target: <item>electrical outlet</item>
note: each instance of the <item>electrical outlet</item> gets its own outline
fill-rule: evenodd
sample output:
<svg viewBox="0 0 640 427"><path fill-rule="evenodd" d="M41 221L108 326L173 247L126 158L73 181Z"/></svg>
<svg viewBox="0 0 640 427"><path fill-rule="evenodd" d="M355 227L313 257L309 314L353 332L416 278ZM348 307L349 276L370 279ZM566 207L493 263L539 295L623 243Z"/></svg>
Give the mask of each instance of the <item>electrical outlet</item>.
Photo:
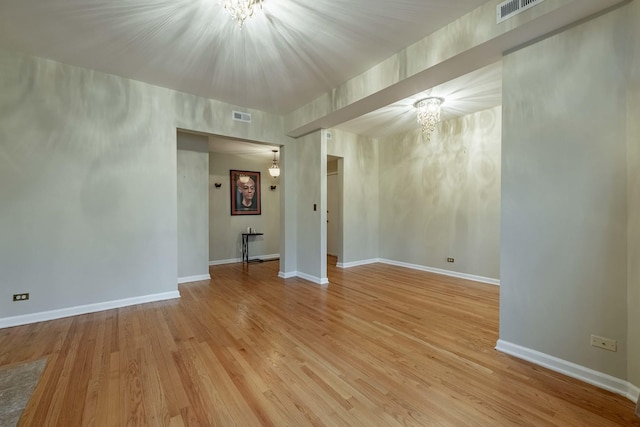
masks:
<svg viewBox="0 0 640 427"><path fill-rule="evenodd" d="M591 346L597 347L614 352L617 352L617 341L615 340L602 337L594 335L591 335Z"/></svg>
<svg viewBox="0 0 640 427"><path fill-rule="evenodd" d="M29 293L23 293L19 294L13 294L13 300L14 302L18 301L22 301L29 300Z"/></svg>
<svg viewBox="0 0 640 427"><path fill-rule="evenodd" d="M454 258L447 258L447 262L449 263L453 263L454 262Z"/></svg>

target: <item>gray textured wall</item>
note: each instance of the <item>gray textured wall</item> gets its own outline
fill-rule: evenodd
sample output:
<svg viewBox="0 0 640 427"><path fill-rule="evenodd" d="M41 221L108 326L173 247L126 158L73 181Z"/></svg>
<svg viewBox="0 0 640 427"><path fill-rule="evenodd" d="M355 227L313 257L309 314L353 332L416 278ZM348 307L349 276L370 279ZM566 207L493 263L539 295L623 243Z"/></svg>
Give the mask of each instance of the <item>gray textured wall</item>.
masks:
<svg viewBox="0 0 640 427"><path fill-rule="evenodd" d="M3 317L172 291L177 289L176 133L170 109L154 108L147 100L154 99L160 104L171 105L170 92L156 87L46 60L29 58L2 52L0 56L0 247L0 312ZM31 292L31 301L18 304L11 302L11 293Z"/></svg>
<svg viewBox="0 0 640 427"><path fill-rule="evenodd" d="M176 291L178 274L177 243L177 160L176 127L287 146L294 141L284 135L281 117L251 110L253 121L250 125L232 121L231 114L235 106L61 63L0 50L0 282L0 318L9 317ZM287 256L284 273L295 271L297 216L294 208L283 213L282 221L286 247L291 253ZM11 303L11 294L30 291L31 300L20 303ZM295 176L284 174L280 181L295 189ZM295 171L295 166L288 165L286 170Z"/></svg>
<svg viewBox="0 0 640 427"><path fill-rule="evenodd" d="M640 387L640 118L640 24L640 2L636 0L627 7L627 17L631 32L629 39L630 47L629 53L630 65L629 84L627 92L628 100L627 124L628 174L628 185L627 183L629 208L628 215L629 222L628 237L628 311L628 378L631 383Z"/></svg>
<svg viewBox="0 0 640 427"><path fill-rule="evenodd" d="M425 142L419 130L380 140L380 258L496 279L499 279L500 205L500 174L501 113L499 107L440 123L430 142ZM446 263L448 257L454 257L455 263Z"/></svg>
<svg viewBox="0 0 640 427"><path fill-rule="evenodd" d="M206 136L178 133L177 140L177 189L178 211L177 215L178 225L178 278L186 278L190 277L208 275L209 243L208 245L209 223L208 209L209 205L209 190L208 186L209 164L208 141Z"/></svg>
<svg viewBox="0 0 640 427"><path fill-rule="evenodd" d="M503 340L546 353L619 378L627 378L627 241L626 146L628 22L625 7L505 56L503 72L503 106L501 288L500 336ZM590 333L616 339L619 346L617 354L590 346Z"/></svg>

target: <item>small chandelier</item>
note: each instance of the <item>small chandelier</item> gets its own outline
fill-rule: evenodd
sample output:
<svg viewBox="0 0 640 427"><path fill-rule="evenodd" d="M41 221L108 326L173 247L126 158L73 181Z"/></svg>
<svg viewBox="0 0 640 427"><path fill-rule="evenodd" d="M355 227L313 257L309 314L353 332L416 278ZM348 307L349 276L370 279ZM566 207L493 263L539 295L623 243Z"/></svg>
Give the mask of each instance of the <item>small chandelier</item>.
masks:
<svg viewBox="0 0 640 427"><path fill-rule="evenodd" d="M274 157L271 165L268 170L269 170L270 175L275 178L279 176L280 174L280 169L277 161L276 154L279 150L272 150L274 154Z"/></svg>
<svg viewBox="0 0 640 427"><path fill-rule="evenodd" d="M444 101L444 99L440 97L428 97L414 102L414 106L417 110L417 121L421 126L422 132L428 142L430 141L431 133L435 130L435 126L440 120L441 105Z"/></svg>
<svg viewBox="0 0 640 427"><path fill-rule="evenodd" d="M240 28L242 29L245 20L253 16L255 8L259 8L262 9L262 0L221 0L224 7L230 14L233 20L236 20Z"/></svg>

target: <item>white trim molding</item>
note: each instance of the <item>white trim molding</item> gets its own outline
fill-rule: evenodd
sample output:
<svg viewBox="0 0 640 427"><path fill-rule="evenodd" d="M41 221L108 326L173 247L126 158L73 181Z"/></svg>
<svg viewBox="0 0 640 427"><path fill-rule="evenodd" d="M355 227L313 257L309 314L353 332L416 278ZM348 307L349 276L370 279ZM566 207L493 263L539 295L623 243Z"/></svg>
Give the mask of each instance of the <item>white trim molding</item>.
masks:
<svg viewBox="0 0 640 427"><path fill-rule="evenodd" d="M285 279L297 277L298 273L296 271L292 272L284 272L280 271L278 274L278 277Z"/></svg>
<svg viewBox="0 0 640 427"><path fill-rule="evenodd" d="M620 395L624 396L633 401L637 401L640 389L626 381L609 375L550 355L525 347L502 340L498 340L495 348L499 351L527 361L593 385Z"/></svg>
<svg viewBox="0 0 640 427"><path fill-rule="evenodd" d="M242 258L233 258L231 259L209 261L209 266L223 265L228 264L238 263L242 262Z"/></svg>
<svg viewBox="0 0 640 427"><path fill-rule="evenodd" d="M192 276L180 278L178 278L178 284L188 283L193 282L205 280L210 280L211 278L210 274L203 274L205 275Z"/></svg>
<svg viewBox="0 0 640 427"><path fill-rule="evenodd" d="M233 259L217 260L209 261L209 266L221 265L237 263L243 262L243 258L231 258ZM250 256L250 260L254 260L261 259L265 261L275 260L280 258L280 253L270 254L254 256Z"/></svg>
<svg viewBox="0 0 640 427"><path fill-rule="evenodd" d="M345 269L354 267L367 265L381 262L380 259L376 258L374 259L364 260L345 263L338 263L335 265L339 268L341 268Z"/></svg>
<svg viewBox="0 0 640 427"><path fill-rule="evenodd" d="M90 313L119 308L134 305L173 299L180 298L180 294L178 290L175 291L155 294L98 303L78 306L36 313L4 318L0 318L0 328L4 328L23 325Z"/></svg>
<svg viewBox="0 0 640 427"><path fill-rule="evenodd" d="M640 400L640 387L634 385L630 383L628 383L628 391L626 397L632 401L635 402L639 402Z"/></svg>
<svg viewBox="0 0 640 427"><path fill-rule="evenodd" d="M315 284L324 285L330 284L328 278L321 278L296 271L292 272L284 272L280 271L278 274L278 277L286 279L297 277L311 282Z"/></svg>
<svg viewBox="0 0 640 427"><path fill-rule="evenodd" d="M459 278L465 279L488 284L498 286L500 285L500 280L498 279L491 278L464 273L447 270L424 266L385 259L380 259L379 262L382 263L392 265L428 272Z"/></svg>
<svg viewBox="0 0 640 427"><path fill-rule="evenodd" d="M321 278L304 273L298 272L297 273L297 277L301 278L319 285L328 285L329 281L327 277Z"/></svg>

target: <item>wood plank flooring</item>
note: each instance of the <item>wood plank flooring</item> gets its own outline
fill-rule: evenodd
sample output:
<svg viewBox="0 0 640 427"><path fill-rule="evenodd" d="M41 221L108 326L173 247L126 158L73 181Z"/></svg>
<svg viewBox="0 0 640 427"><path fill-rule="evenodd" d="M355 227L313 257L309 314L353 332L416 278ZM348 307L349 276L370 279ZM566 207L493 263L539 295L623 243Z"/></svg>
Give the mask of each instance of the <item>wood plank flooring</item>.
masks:
<svg viewBox="0 0 640 427"><path fill-rule="evenodd" d="M380 264L343 270L330 266L328 288L297 279L279 279L277 261L258 264L238 264L211 267L212 280L180 285L182 298L0 330L0 366L48 357L48 363L21 420L21 426L479 426L623 426L640 425L629 400L493 350L498 336L498 287Z"/></svg>

